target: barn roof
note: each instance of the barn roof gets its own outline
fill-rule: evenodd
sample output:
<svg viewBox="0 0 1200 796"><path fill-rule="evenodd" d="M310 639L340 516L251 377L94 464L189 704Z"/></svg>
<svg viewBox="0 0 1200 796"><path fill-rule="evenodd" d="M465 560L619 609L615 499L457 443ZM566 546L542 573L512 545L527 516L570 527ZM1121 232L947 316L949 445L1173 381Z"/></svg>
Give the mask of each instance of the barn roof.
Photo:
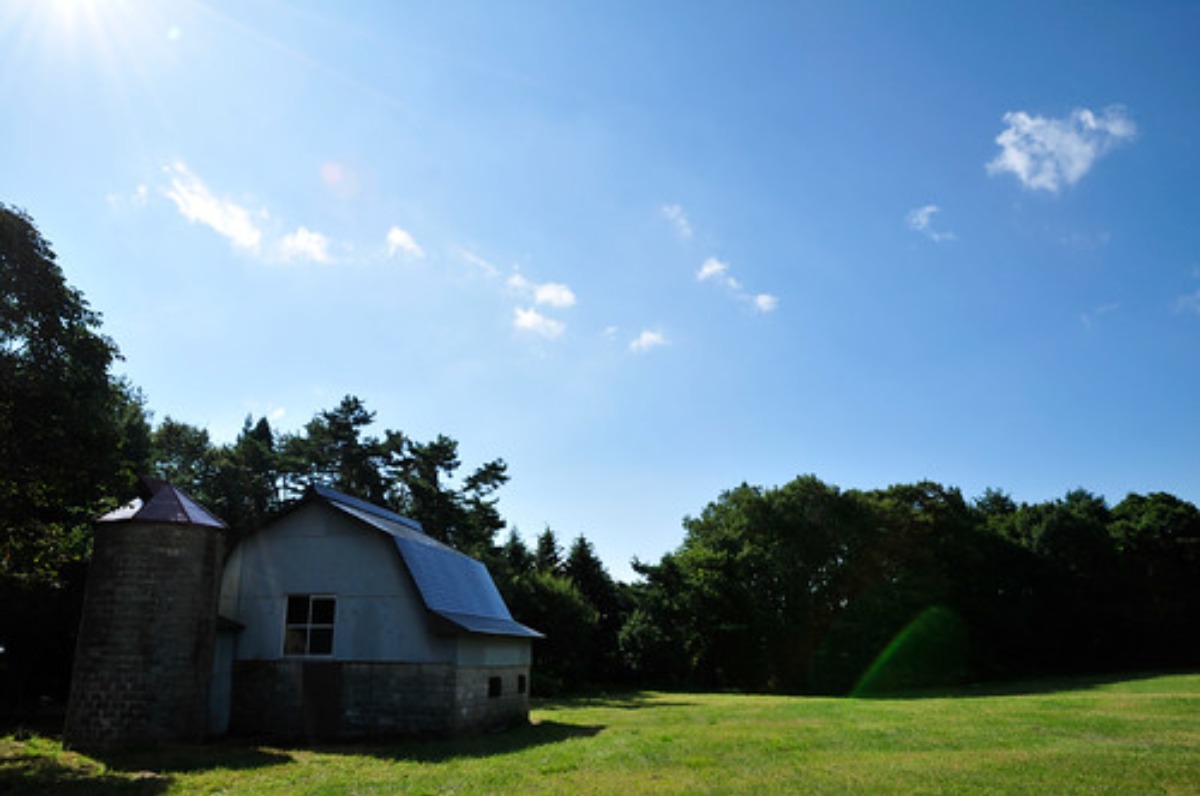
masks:
<svg viewBox="0 0 1200 796"><path fill-rule="evenodd" d="M228 526L183 492L165 480L143 476L139 484L140 497L123 506L100 517L98 523L137 522L189 525L222 529Z"/></svg>
<svg viewBox="0 0 1200 796"><path fill-rule="evenodd" d="M514 620L484 564L428 536L418 522L377 506L326 487L313 485L308 497L322 500L333 508L390 536L411 575L428 610L464 630L479 634L539 638L542 634Z"/></svg>

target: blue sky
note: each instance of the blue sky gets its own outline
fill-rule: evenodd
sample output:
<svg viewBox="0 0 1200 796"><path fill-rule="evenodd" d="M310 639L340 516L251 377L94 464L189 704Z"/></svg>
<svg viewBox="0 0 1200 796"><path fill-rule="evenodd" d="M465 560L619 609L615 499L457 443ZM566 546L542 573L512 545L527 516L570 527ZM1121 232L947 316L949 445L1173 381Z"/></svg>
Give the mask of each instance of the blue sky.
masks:
<svg viewBox="0 0 1200 796"><path fill-rule="evenodd" d="M291 431L348 393L362 397L383 426L426 440L442 432L458 439L466 468L503 456L511 471L499 508L528 541L549 524L564 541L585 533L617 576L630 578L629 559L655 560L683 540L682 519L740 482L777 486L804 472L849 489L934 478L974 496L994 485L1025 501L1051 500L1080 485L1117 502L1128 492L1162 490L1200 502L1200 138L1200 7L1193 3L378 2L9 0L0 9L0 200L28 210L125 355L121 371L145 391L151 408L230 441L248 413Z"/></svg>

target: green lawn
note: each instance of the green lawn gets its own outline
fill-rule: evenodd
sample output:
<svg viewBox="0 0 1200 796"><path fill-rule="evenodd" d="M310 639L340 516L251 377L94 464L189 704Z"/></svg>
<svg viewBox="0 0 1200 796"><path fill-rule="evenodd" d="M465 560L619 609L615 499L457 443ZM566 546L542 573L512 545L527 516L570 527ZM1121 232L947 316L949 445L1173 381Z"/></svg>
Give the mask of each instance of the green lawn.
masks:
<svg viewBox="0 0 1200 796"><path fill-rule="evenodd" d="M989 693L966 690L954 696L899 699L837 699L731 695L650 693L539 703L528 728L454 741L417 741L308 748L257 747L227 744L169 748L101 760L63 751L55 738L0 738L0 793L269 793L292 794L393 793L847 793L1200 793L1200 675L1173 675L1137 679L1046 682Z"/></svg>

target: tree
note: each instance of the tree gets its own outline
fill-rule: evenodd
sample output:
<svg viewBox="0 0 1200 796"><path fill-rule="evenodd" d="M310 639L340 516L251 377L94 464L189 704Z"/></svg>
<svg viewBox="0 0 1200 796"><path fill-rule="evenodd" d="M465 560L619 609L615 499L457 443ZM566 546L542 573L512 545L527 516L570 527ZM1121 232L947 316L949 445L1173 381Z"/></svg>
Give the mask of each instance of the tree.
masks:
<svg viewBox="0 0 1200 796"><path fill-rule="evenodd" d="M572 543L562 567L564 576L572 583L596 613L596 631L588 640L587 646L576 653L588 660L588 681L592 683L617 683L624 675L619 648L619 632L627 617L627 613L621 591L596 554L593 545L581 534Z"/></svg>
<svg viewBox="0 0 1200 796"><path fill-rule="evenodd" d="M248 415L236 442L217 451L214 490L216 494L212 507L228 524L234 533L248 533L259 527L280 505L280 457L275 442L275 436L266 417L255 422Z"/></svg>
<svg viewBox="0 0 1200 796"><path fill-rule="evenodd" d="M534 566L537 571L555 574L561 574L562 568L562 549L552 528L547 526L537 538L534 554Z"/></svg>
<svg viewBox="0 0 1200 796"><path fill-rule="evenodd" d="M89 551L91 521L99 511L132 491L137 469L145 464L126 457L144 455L145 419L137 393L111 375L110 368L120 355L115 344L99 332L100 319L79 291L68 285L50 246L26 213L0 204L0 576L53 578L64 563L85 557Z"/></svg>
<svg viewBox="0 0 1200 796"><path fill-rule="evenodd" d="M155 475L169 481L205 505L213 505L218 497L215 482L219 453L214 446L207 431L201 428L168 417L155 427L151 435L152 467Z"/></svg>
<svg viewBox="0 0 1200 796"><path fill-rule="evenodd" d="M100 333L100 316L91 309L81 292L68 285L52 249L26 213L0 203L0 607L0 643L5 649L0 687L0 714L19 709L31 699L46 694L64 697L78 620L84 561L90 553L92 520L132 493L137 473L147 465L148 426L141 396L131 386L110 374L118 355L116 344Z"/></svg>
<svg viewBox="0 0 1200 796"><path fill-rule="evenodd" d="M310 483L318 483L377 504L385 503L387 495L382 471L387 452L377 437L364 436L363 431L371 426L375 417L357 397L346 395L335 409L320 412L305 425L303 433L287 437L283 442L283 468L286 484L291 493L300 494Z"/></svg>
<svg viewBox="0 0 1200 796"><path fill-rule="evenodd" d="M1195 666L1200 660L1200 639L1193 629L1200 611L1200 512L1195 505L1162 492L1147 495L1131 494L1112 509L1110 533L1121 557L1119 614L1123 628L1121 648L1128 653L1127 665L1180 667Z"/></svg>

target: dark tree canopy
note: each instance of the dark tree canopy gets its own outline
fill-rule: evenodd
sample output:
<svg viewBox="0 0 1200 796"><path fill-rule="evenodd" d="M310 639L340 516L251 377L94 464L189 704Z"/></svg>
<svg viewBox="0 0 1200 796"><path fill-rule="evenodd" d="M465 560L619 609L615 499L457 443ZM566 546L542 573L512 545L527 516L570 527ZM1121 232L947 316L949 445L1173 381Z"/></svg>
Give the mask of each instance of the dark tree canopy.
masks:
<svg viewBox="0 0 1200 796"><path fill-rule="evenodd" d="M90 553L92 520L131 495L136 474L145 468L149 452L149 432L141 395L110 372L119 355L115 344L100 332L100 317L67 282L51 248L27 214L0 203L0 648L0 715L22 710L44 694L63 694L68 681L81 600L84 566Z"/></svg>
<svg viewBox="0 0 1200 796"><path fill-rule="evenodd" d="M626 663L644 683L762 690L855 693L979 679L1200 665L1200 642L1191 630L1200 607L1200 515L1194 505L1168 495L1130 495L1115 508L1087 490L1075 489L1057 501L1019 505L998 489L969 504L956 489L925 481L870 491L843 491L804 475L776 489L743 486L727 491L686 524L684 544L656 565L635 565L644 580L633 588L633 608L619 635Z"/></svg>
<svg viewBox="0 0 1200 796"><path fill-rule="evenodd" d="M146 423L139 396L110 372L119 355L115 344L100 332L100 319L78 290L68 285L50 246L26 213L0 204L0 575L54 577L60 565L88 554L91 521L98 511L129 490L146 454Z"/></svg>

